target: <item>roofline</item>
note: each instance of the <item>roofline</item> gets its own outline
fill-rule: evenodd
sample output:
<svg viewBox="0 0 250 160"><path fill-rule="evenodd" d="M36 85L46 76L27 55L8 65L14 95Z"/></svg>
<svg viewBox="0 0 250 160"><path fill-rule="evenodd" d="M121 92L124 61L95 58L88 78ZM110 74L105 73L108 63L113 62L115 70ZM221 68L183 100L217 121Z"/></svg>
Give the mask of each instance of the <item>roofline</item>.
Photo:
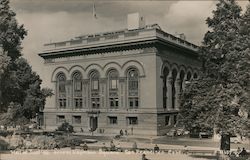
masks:
<svg viewBox="0 0 250 160"><path fill-rule="evenodd" d="M91 54L91 52L98 51L100 51L97 53L106 52L111 52L115 50L115 51L126 50L136 48L144 48L146 44L147 45L151 45L153 48L154 44L156 44L172 48L183 51L194 56L198 56L198 48L197 51L190 49L172 42L170 42L161 38L156 38L152 39L149 39L141 41L134 42L130 42L117 44L111 44L107 45L105 44L103 45L90 47L86 48L70 49L58 51L46 52L42 52L38 54L41 57L45 59L48 58L66 57L71 56L82 55ZM154 46L157 47L157 45ZM74 53L74 55L71 54Z"/></svg>

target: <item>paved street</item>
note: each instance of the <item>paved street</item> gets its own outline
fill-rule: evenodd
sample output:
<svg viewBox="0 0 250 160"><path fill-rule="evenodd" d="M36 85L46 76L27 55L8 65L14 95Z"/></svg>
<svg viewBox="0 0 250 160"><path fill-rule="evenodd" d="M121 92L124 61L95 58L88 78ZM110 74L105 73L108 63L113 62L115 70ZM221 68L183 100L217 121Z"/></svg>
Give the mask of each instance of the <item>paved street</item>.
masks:
<svg viewBox="0 0 250 160"><path fill-rule="evenodd" d="M22 153L2 154L1 156L1 160L141 160L141 157L143 153L127 153L99 152L86 152L77 150L75 151L65 150L63 151L51 151L47 152L47 151L40 152L38 151L30 153ZM179 153L174 154L160 153L156 154L152 153L147 153L146 151L146 157L151 160L167 160L165 159L172 160L201 160L214 159L216 158L206 157L194 157L184 154L177 154Z"/></svg>

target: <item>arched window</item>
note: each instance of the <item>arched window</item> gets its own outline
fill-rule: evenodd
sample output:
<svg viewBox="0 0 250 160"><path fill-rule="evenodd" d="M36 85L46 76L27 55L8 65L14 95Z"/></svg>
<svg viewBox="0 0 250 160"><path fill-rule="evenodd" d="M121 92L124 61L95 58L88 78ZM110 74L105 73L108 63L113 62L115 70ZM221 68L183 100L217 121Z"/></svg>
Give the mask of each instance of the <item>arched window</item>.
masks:
<svg viewBox="0 0 250 160"><path fill-rule="evenodd" d="M98 72L95 70L91 72L89 77L90 77L91 93L91 102L92 108L96 108L96 109L100 107L100 102L99 87L99 72Z"/></svg>
<svg viewBox="0 0 250 160"><path fill-rule="evenodd" d="M164 68L163 73L163 108L167 108L167 88L168 90L167 85L167 78L169 73L169 69L168 68Z"/></svg>
<svg viewBox="0 0 250 160"><path fill-rule="evenodd" d="M77 72L76 71L73 75L72 80L73 78L73 100L74 106L77 110L78 109L82 108L82 78L81 73Z"/></svg>
<svg viewBox="0 0 250 160"><path fill-rule="evenodd" d="M61 74L58 74L57 79L57 89L58 97L57 95L58 100L58 104L59 108L64 109L65 109L67 105L66 92L66 77L63 73L59 73Z"/></svg>
<svg viewBox="0 0 250 160"><path fill-rule="evenodd" d="M186 81L190 81L192 76L191 72L188 72L187 75Z"/></svg>
<svg viewBox="0 0 250 160"><path fill-rule="evenodd" d="M172 108L174 109L176 104L175 103L176 95L176 91L175 84L177 76L177 71L178 70L174 69L172 71Z"/></svg>
<svg viewBox="0 0 250 160"><path fill-rule="evenodd" d="M108 74L108 78L109 94L109 105L111 109L117 109L119 105L118 90L118 79L119 75L117 71L118 70L110 70Z"/></svg>
<svg viewBox="0 0 250 160"><path fill-rule="evenodd" d="M127 73L128 87L128 96L129 108L131 109L135 109L139 107L139 74L137 69L130 69L130 71L129 69Z"/></svg>
<svg viewBox="0 0 250 160"><path fill-rule="evenodd" d="M199 79L198 78L198 77L197 73L194 73L193 78L195 80Z"/></svg>

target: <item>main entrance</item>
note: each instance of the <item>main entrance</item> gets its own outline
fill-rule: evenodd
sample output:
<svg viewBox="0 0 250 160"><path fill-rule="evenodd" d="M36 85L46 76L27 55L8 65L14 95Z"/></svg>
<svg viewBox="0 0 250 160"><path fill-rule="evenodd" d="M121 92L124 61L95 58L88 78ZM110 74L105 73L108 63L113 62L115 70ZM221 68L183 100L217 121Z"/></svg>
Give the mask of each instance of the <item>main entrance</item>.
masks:
<svg viewBox="0 0 250 160"><path fill-rule="evenodd" d="M89 123L90 128L92 132L96 130L98 126L98 117L96 116L90 116Z"/></svg>

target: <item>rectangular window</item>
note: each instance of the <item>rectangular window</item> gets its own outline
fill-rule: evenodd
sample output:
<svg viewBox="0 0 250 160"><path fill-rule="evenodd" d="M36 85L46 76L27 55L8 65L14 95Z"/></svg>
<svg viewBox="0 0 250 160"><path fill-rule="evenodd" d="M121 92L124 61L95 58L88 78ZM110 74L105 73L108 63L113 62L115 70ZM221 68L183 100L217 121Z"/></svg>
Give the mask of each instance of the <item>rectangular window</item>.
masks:
<svg viewBox="0 0 250 160"><path fill-rule="evenodd" d="M119 102L118 98L109 98L110 104L110 108L113 109L117 109L119 104Z"/></svg>
<svg viewBox="0 0 250 160"><path fill-rule="evenodd" d="M64 98L60 98L59 101L59 107L63 109L67 108L66 107L66 99Z"/></svg>
<svg viewBox="0 0 250 160"><path fill-rule="evenodd" d="M139 106L139 99L136 97L130 97L129 100L129 108L132 109L137 109Z"/></svg>
<svg viewBox="0 0 250 160"><path fill-rule="evenodd" d="M94 98L90 99L92 100L92 108L99 108L100 106L100 98Z"/></svg>
<svg viewBox="0 0 250 160"><path fill-rule="evenodd" d="M108 117L109 119L109 124L115 125L116 123L117 125L117 117Z"/></svg>
<svg viewBox="0 0 250 160"><path fill-rule="evenodd" d="M73 123L76 124L81 124L81 116L73 116Z"/></svg>
<svg viewBox="0 0 250 160"><path fill-rule="evenodd" d="M170 116L166 116L165 119L165 125L168 126L171 124L170 121Z"/></svg>
<svg viewBox="0 0 250 160"><path fill-rule="evenodd" d="M57 115L57 120L56 118L57 122L57 123L61 123L65 122L65 116L63 115Z"/></svg>
<svg viewBox="0 0 250 160"><path fill-rule="evenodd" d="M82 108L82 98L75 98L74 100L75 104L75 108L78 109Z"/></svg>
<svg viewBox="0 0 250 160"><path fill-rule="evenodd" d="M128 122L128 125L137 125L138 123L138 118L136 117L129 117L127 118Z"/></svg>
<svg viewBox="0 0 250 160"><path fill-rule="evenodd" d="M177 115L174 115L173 120L173 124L176 125L177 123Z"/></svg>

